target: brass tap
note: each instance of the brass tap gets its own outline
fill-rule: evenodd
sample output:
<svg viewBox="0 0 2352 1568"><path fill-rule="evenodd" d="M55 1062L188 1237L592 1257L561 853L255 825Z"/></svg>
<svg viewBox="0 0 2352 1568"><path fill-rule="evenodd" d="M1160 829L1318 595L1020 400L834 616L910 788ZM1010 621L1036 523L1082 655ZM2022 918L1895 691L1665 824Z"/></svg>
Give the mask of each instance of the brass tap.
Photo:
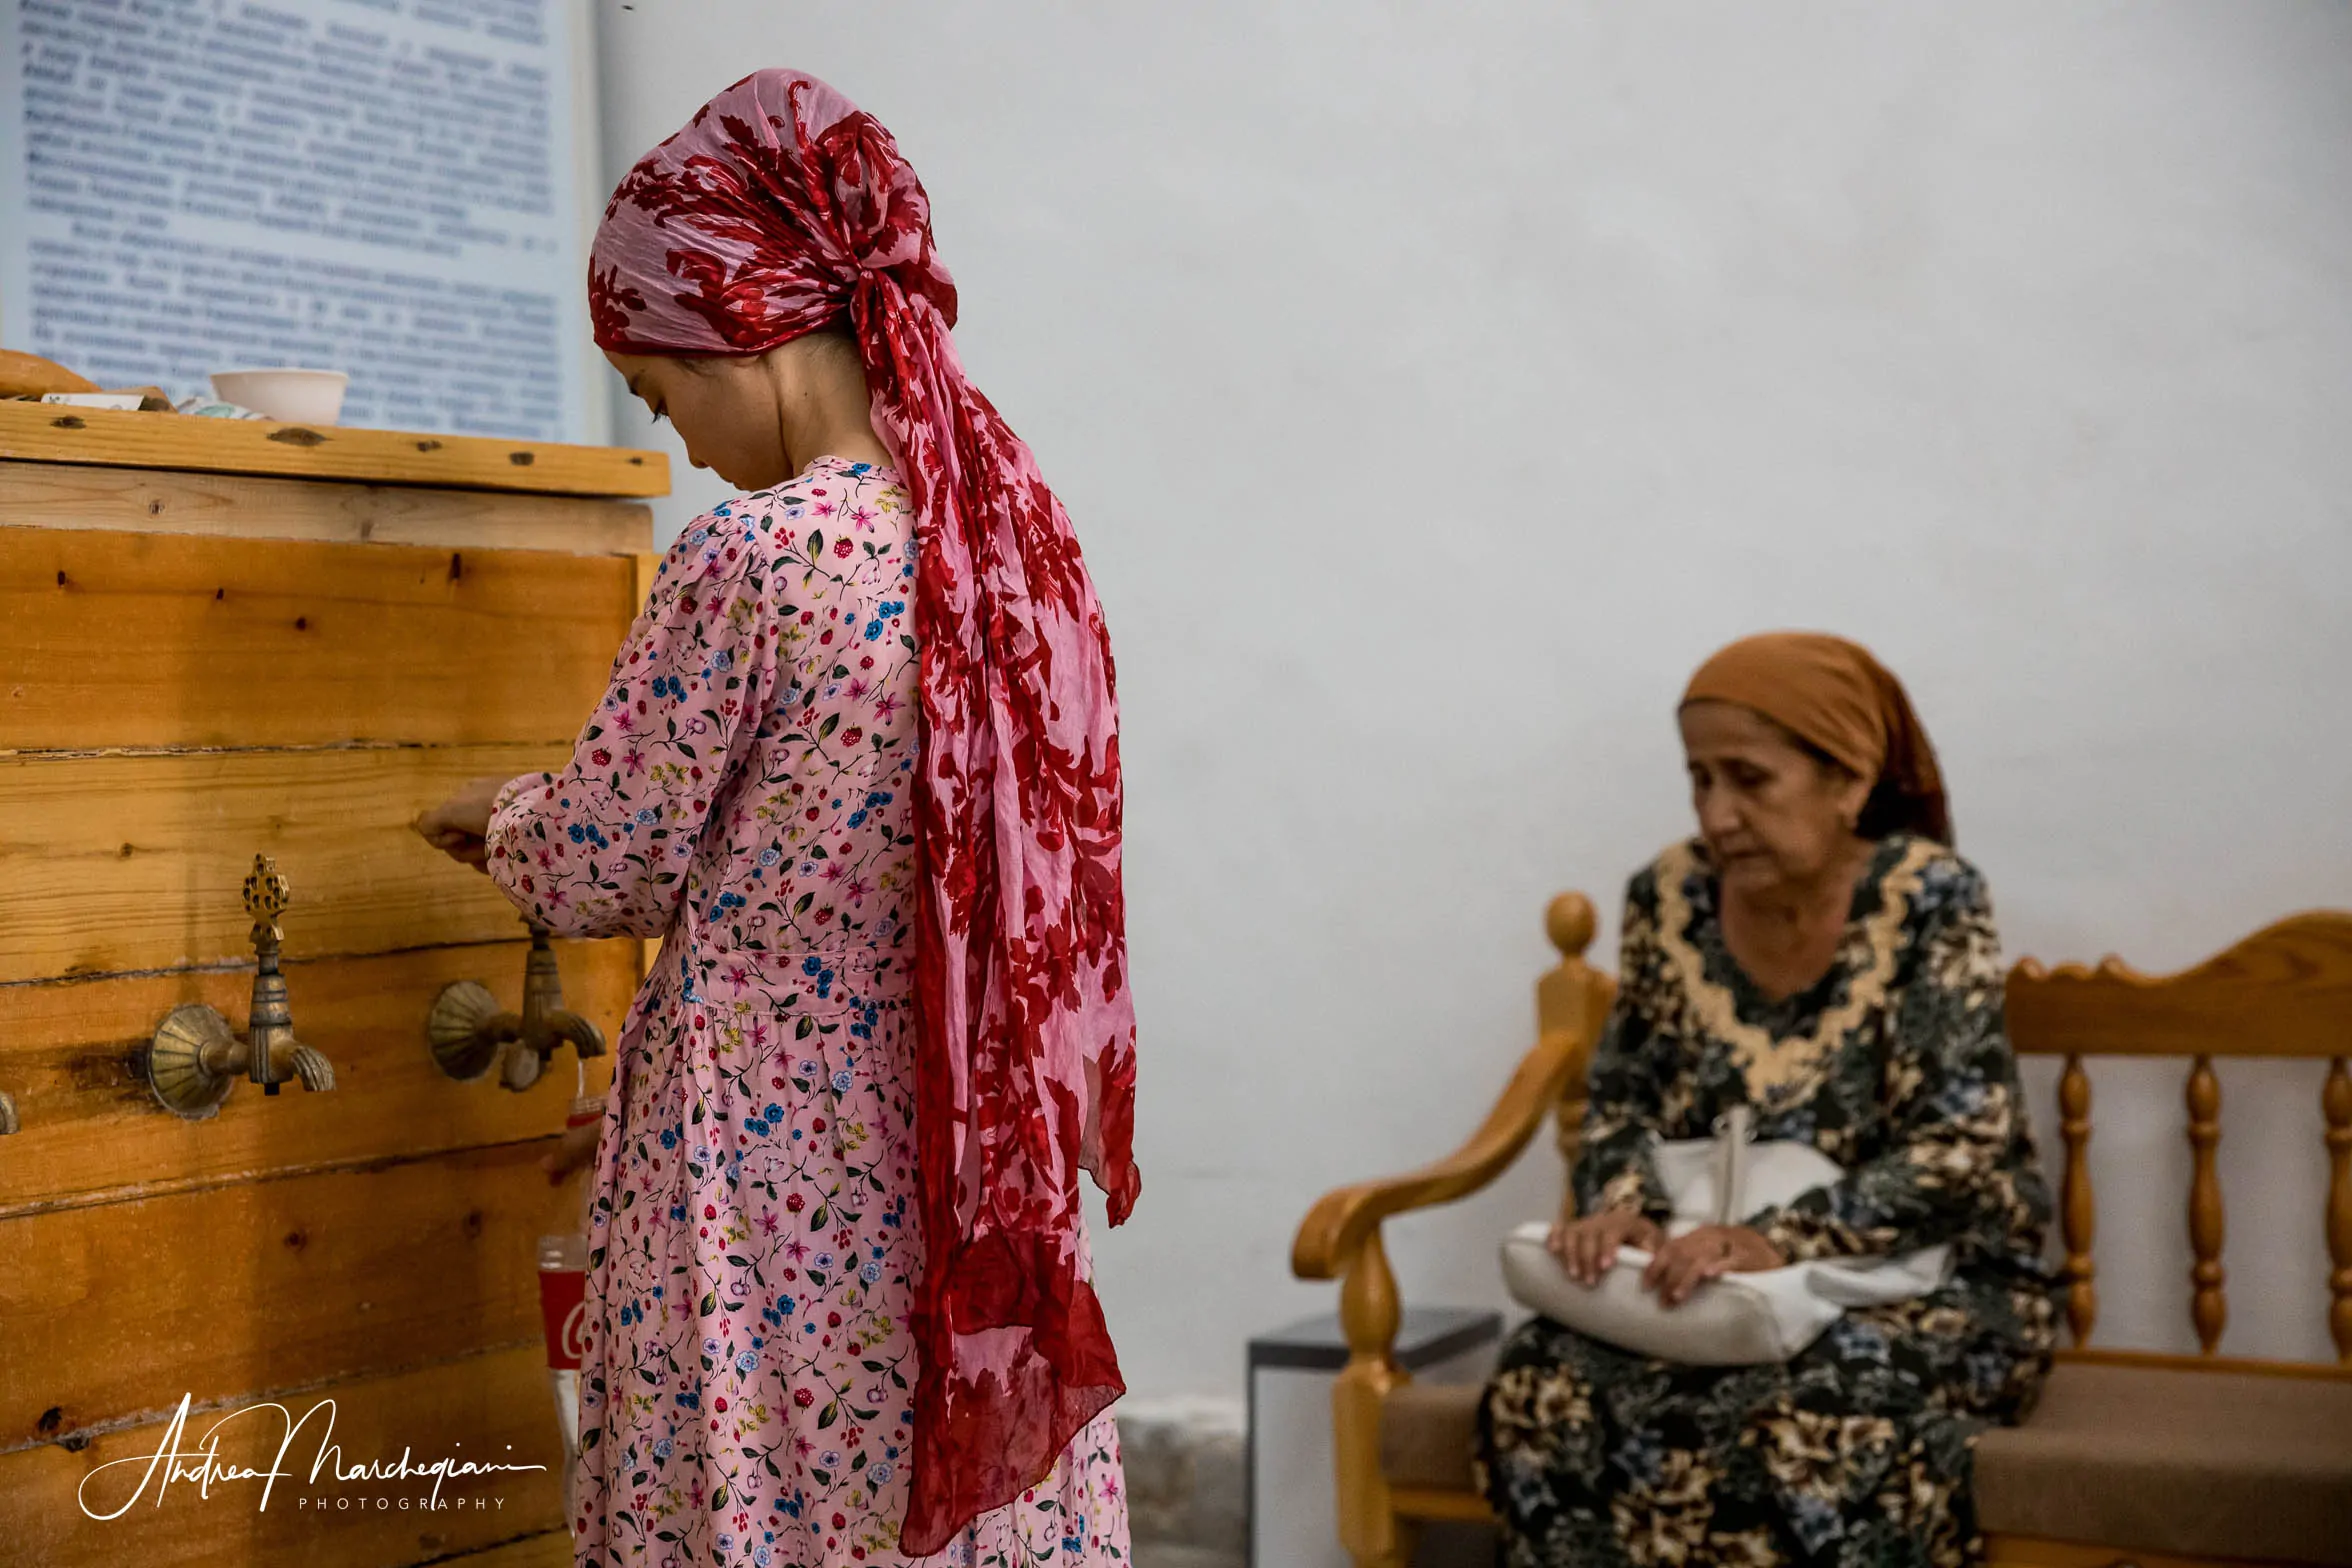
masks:
<svg viewBox="0 0 2352 1568"><path fill-rule="evenodd" d="M503 1058L499 1080L504 1087L520 1093L538 1080L558 1046L569 1042L582 1060L604 1054L605 1043L599 1028L585 1017L564 1008L559 970L546 925L527 921L531 935L520 1014L501 1010L489 989L478 981L460 980L443 987L429 1011L426 1032L434 1059L448 1077L463 1081L479 1079Z"/></svg>
<svg viewBox="0 0 2352 1568"><path fill-rule="evenodd" d="M234 1085L234 1075L241 1071L267 1095L276 1096L282 1083L297 1078L308 1091L322 1091L334 1088L333 1067L320 1052L300 1042L293 1033L287 987L279 966L283 934L277 922L290 900L290 888L269 857L257 854L243 889L243 903L255 922L249 935L256 951L257 969L250 998L248 1035L240 1037L217 1010L195 1002L174 1008L157 1028L146 1054L146 1075L160 1103L189 1120L212 1117Z"/></svg>

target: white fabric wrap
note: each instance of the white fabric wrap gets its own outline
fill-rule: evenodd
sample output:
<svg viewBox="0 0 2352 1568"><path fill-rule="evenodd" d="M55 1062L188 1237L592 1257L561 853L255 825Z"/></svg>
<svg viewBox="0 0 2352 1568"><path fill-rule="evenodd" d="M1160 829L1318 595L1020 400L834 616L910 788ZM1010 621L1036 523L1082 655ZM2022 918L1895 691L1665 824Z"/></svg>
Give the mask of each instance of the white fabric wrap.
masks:
<svg viewBox="0 0 2352 1568"><path fill-rule="evenodd" d="M1883 1304L1927 1294L1949 1281L1953 1261L1948 1244L1897 1255L1802 1262L1764 1271L1727 1274L1701 1284L1678 1307L1666 1308L1640 1280L1652 1254L1624 1246L1596 1286L1576 1283L1546 1245L1550 1224L1535 1221L1514 1229L1501 1245L1501 1264L1507 1288L1517 1302L1578 1332L1644 1356L1689 1365L1736 1365L1784 1361L1806 1348L1848 1308ZM1705 1224L1738 1223L1812 1189L1844 1181L1845 1171L1809 1144L1792 1140L1749 1141L1749 1107L1729 1112L1715 1138L1652 1141L1656 1167L1671 1203L1668 1236L1677 1237Z"/></svg>

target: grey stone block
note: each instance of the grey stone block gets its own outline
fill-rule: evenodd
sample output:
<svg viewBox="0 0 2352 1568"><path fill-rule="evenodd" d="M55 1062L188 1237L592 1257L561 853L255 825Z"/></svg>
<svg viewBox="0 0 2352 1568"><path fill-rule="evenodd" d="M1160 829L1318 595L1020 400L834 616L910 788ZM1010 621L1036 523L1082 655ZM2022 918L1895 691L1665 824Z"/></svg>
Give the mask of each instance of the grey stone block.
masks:
<svg viewBox="0 0 2352 1568"><path fill-rule="evenodd" d="M1164 1564L1166 1568L1221 1568L1226 1561L1239 1568L1247 1549L1245 1442L1243 1432L1219 1411L1121 1412L1119 1421L1131 1536L1139 1565ZM1201 1554L1197 1562L1178 1556L1143 1556L1145 1544Z"/></svg>
<svg viewBox="0 0 2352 1568"><path fill-rule="evenodd" d="M1135 1542L1132 1560L1135 1568L1245 1568L1246 1560L1244 1554L1155 1541Z"/></svg>

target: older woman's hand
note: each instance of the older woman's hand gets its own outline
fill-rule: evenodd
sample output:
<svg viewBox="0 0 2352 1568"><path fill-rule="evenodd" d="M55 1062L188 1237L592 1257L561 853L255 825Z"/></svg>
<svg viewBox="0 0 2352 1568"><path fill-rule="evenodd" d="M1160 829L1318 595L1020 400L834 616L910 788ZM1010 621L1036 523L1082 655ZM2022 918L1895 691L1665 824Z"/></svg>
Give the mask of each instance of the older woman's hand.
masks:
<svg viewBox="0 0 2352 1568"><path fill-rule="evenodd" d="M1593 1287L1614 1263L1621 1245L1654 1248L1664 1240L1662 1230L1644 1214L1628 1209L1608 1209L1589 1216L1577 1217L1564 1213L1555 1223L1547 1239L1547 1248L1561 1261L1570 1277L1580 1284Z"/></svg>
<svg viewBox="0 0 2352 1568"><path fill-rule="evenodd" d="M1759 1233L1744 1226L1702 1226L1657 1248L1643 1278L1644 1285L1656 1290L1664 1307L1679 1306L1699 1284L1726 1273L1759 1271L1784 1266L1787 1260Z"/></svg>

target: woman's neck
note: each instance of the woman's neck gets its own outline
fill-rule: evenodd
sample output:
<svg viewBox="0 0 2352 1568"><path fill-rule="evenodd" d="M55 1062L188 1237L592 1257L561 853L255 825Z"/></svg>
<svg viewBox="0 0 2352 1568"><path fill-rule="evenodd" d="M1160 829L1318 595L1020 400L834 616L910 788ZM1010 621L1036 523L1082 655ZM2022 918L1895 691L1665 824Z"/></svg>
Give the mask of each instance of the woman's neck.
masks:
<svg viewBox="0 0 2352 1568"><path fill-rule="evenodd" d="M889 467L894 458L872 427L869 417L860 414L854 422L836 417L796 425L788 417L782 434L788 459L795 472L805 471L817 459L828 457Z"/></svg>
<svg viewBox="0 0 2352 1568"><path fill-rule="evenodd" d="M1857 839L1815 876L1801 883L1784 883L1774 887L1746 892L1726 889L1726 903L1737 903L1739 920L1745 935L1760 945L1776 950L1802 949L1813 944L1827 929L1842 928L1850 912L1854 881L1868 858L1870 845Z"/></svg>
<svg viewBox="0 0 2352 1568"><path fill-rule="evenodd" d="M779 374L776 389L777 430L789 465L796 474L818 459L828 456L885 467L894 460L872 424L871 401L862 371L853 355L825 353L805 357L789 380Z"/></svg>

